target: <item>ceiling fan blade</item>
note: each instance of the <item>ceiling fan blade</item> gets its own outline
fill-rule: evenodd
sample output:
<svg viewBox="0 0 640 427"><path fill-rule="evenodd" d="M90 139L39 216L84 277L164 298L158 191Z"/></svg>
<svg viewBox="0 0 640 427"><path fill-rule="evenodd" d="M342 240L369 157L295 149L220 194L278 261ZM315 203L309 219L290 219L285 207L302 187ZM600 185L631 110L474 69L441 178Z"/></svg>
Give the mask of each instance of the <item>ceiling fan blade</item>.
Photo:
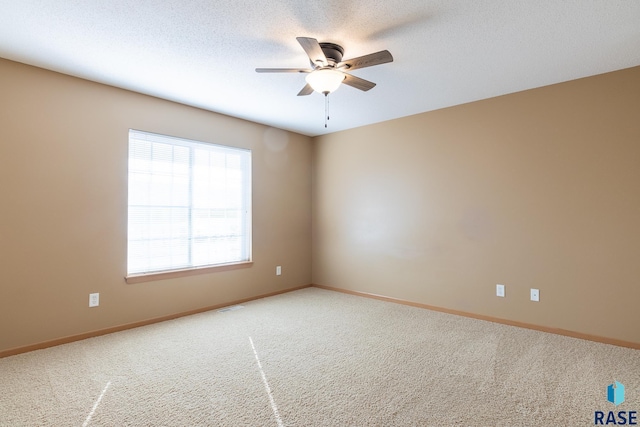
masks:
<svg viewBox="0 0 640 427"><path fill-rule="evenodd" d="M327 66L328 62L326 57L320 45L317 40L313 38L301 37L296 38L300 44L307 54L312 64L322 66Z"/></svg>
<svg viewBox="0 0 640 427"><path fill-rule="evenodd" d="M345 78L342 83L363 91L367 91L371 89L376 86L376 84L367 80L345 73Z"/></svg>
<svg viewBox="0 0 640 427"><path fill-rule="evenodd" d="M256 68L255 71L259 73L309 73L313 71L314 70L309 69L287 68Z"/></svg>
<svg viewBox="0 0 640 427"><path fill-rule="evenodd" d="M300 91L297 95L298 96L303 96L310 95L315 90L308 84L306 84Z"/></svg>
<svg viewBox="0 0 640 427"><path fill-rule="evenodd" d="M347 60L341 62L336 66L339 68L345 66L349 70L368 67L385 63L392 62L393 58L391 54L388 50L384 50L378 52Z"/></svg>

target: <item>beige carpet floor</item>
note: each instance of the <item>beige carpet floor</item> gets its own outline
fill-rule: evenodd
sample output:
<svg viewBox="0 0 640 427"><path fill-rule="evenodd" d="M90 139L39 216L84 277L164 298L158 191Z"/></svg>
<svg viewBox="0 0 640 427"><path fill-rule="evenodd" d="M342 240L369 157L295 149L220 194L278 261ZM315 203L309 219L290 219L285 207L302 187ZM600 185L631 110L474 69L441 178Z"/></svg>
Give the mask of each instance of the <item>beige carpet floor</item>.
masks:
<svg viewBox="0 0 640 427"><path fill-rule="evenodd" d="M585 426L594 425L594 411L640 411L640 351L606 345L313 288L309 288L244 304L242 309L206 313L7 358L0 359L0 426ZM617 407L607 401L606 389L615 379L626 386L626 401Z"/></svg>

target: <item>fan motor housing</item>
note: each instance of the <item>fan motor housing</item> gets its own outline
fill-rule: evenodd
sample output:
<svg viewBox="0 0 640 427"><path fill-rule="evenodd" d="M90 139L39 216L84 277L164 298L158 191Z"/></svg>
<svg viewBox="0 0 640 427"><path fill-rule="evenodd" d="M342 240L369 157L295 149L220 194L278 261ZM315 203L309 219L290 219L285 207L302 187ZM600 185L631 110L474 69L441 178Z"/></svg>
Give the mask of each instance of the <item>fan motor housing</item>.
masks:
<svg viewBox="0 0 640 427"><path fill-rule="evenodd" d="M327 59L330 64L334 66L342 61L342 58L344 53L344 49L340 46L336 44L332 43L328 43L322 42L324 43L319 43L321 48Z"/></svg>

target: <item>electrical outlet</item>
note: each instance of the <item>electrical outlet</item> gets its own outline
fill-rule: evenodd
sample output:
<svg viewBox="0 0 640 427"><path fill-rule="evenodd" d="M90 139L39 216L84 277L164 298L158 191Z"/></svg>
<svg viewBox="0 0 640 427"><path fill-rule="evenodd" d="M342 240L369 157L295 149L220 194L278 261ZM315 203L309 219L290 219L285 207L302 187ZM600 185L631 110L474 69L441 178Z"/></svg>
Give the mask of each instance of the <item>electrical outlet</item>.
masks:
<svg viewBox="0 0 640 427"><path fill-rule="evenodd" d="M497 284L496 287L496 296L501 297L505 297L505 286L501 284Z"/></svg>
<svg viewBox="0 0 640 427"><path fill-rule="evenodd" d="M530 297L531 301L539 302L540 292L538 289L532 289L534 288L530 289Z"/></svg>
<svg viewBox="0 0 640 427"><path fill-rule="evenodd" d="M89 296L89 307L95 307L99 306L99 293L91 293Z"/></svg>
<svg viewBox="0 0 640 427"><path fill-rule="evenodd" d="M282 271L281 266L276 266L276 275L278 275L278 276L282 274Z"/></svg>

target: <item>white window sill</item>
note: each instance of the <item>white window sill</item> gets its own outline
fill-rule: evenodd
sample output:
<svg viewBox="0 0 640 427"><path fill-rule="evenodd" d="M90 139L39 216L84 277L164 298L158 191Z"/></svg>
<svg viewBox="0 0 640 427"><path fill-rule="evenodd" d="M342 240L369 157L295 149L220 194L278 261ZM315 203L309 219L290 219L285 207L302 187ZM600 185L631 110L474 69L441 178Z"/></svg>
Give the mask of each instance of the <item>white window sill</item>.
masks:
<svg viewBox="0 0 640 427"><path fill-rule="evenodd" d="M251 267L253 263L252 261L246 261L235 263L223 264L176 270L127 275L125 278L126 283L131 284L153 281L175 278L183 277L195 275L245 268Z"/></svg>

